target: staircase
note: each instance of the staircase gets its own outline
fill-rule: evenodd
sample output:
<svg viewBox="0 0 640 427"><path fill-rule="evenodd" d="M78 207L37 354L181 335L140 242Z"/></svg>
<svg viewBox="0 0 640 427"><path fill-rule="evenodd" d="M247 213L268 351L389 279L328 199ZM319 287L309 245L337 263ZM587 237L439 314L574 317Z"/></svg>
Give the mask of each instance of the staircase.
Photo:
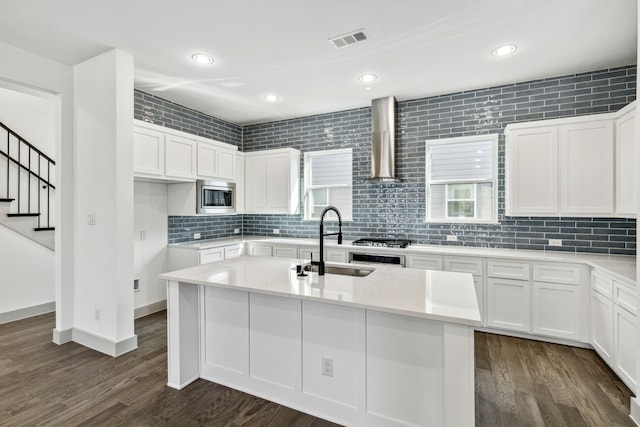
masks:
<svg viewBox="0 0 640 427"><path fill-rule="evenodd" d="M55 162L15 132L0 122L0 224L13 230L49 248L54 250L54 224Z"/></svg>

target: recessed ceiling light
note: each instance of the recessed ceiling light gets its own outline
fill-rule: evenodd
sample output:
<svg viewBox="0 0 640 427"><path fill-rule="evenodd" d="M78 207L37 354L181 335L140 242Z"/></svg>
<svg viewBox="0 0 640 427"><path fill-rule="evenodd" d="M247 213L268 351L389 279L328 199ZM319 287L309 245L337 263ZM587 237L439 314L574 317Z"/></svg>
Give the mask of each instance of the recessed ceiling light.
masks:
<svg viewBox="0 0 640 427"><path fill-rule="evenodd" d="M269 102L275 102L279 100L280 99L278 95L274 94L266 94L268 95L264 95L264 99Z"/></svg>
<svg viewBox="0 0 640 427"><path fill-rule="evenodd" d="M367 83L375 81L377 78L377 76L373 74L364 74L359 77L360 82L361 81Z"/></svg>
<svg viewBox="0 0 640 427"><path fill-rule="evenodd" d="M497 48L493 50L492 54L498 57L508 55L512 53L517 49L517 45L505 45Z"/></svg>
<svg viewBox="0 0 640 427"><path fill-rule="evenodd" d="M204 54L200 53L196 53L191 56L192 60L197 63L199 64L203 64L204 65L213 63L213 59L211 56Z"/></svg>

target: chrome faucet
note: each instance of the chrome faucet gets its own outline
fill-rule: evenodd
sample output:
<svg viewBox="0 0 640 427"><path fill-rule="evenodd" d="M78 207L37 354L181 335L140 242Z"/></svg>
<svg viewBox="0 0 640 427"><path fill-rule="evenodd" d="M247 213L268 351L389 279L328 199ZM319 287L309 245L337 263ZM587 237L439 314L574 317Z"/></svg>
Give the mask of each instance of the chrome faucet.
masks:
<svg viewBox="0 0 640 427"><path fill-rule="evenodd" d="M318 265L318 275L325 275L324 248L324 236L338 235L338 244L342 244L342 226L341 215L337 208L333 206L327 206L322 212L320 216L319 235L319 253L320 261L310 261L314 265ZM329 211L333 211L337 214L338 218L339 231L336 233L324 233L324 227L323 223L325 215Z"/></svg>

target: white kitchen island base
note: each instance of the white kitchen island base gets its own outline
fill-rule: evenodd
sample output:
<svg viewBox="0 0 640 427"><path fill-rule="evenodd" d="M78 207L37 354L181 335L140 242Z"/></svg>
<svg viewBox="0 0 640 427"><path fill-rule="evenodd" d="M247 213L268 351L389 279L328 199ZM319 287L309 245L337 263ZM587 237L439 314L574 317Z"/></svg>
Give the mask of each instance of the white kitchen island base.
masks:
<svg viewBox="0 0 640 427"><path fill-rule="evenodd" d="M322 298L304 297L297 291L285 294L218 285L168 280L168 326L169 386L179 389L201 377L335 422L351 426L474 426L474 342L472 325L354 306L353 302L336 301L332 303ZM473 292L473 284L469 276L469 290Z"/></svg>

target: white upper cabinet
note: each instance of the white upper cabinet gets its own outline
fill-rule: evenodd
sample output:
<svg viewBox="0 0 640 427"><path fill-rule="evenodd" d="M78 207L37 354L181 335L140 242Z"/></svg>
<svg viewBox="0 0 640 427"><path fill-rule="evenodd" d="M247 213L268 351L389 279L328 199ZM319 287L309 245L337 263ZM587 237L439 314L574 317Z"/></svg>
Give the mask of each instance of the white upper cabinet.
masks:
<svg viewBox="0 0 640 427"><path fill-rule="evenodd" d="M197 172L198 178L205 179L220 179L234 181L236 180L236 150L227 149L210 143L202 142L198 142L197 153Z"/></svg>
<svg viewBox="0 0 640 427"><path fill-rule="evenodd" d="M558 136L556 128L534 128L509 131L506 147L508 160L507 166L507 179L506 184L510 202L507 209L511 208L509 215L534 215L558 214Z"/></svg>
<svg viewBox="0 0 640 427"><path fill-rule="evenodd" d="M557 119L508 125L506 129L505 166L506 214L514 216L631 216L635 210L635 171L633 166L635 145L633 113L629 112L629 106L619 112L615 113Z"/></svg>
<svg viewBox="0 0 640 427"><path fill-rule="evenodd" d="M235 181L236 159L237 147L232 145L210 140L186 133L166 128L138 120L134 120L134 176L138 178L175 182L194 182L197 178Z"/></svg>
<svg viewBox="0 0 640 427"><path fill-rule="evenodd" d="M164 141L165 135L161 132L143 127L138 126L134 126L134 174L142 176L159 177L164 176Z"/></svg>
<svg viewBox="0 0 640 427"><path fill-rule="evenodd" d="M299 212L300 153L298 150L287 148L246 153L245 162L245 213L271 214L295 214Z"/></svg>
<svg viewBox="0 0 640 427"><path fill-rule="evenodd" d="M616 179L616 212L625 215L635 217L636 207L636 161L637 145L635 125L636 103L635 101L628 106L619 111L619 117L616 121L615 133Z"/></svg>
<svg viewBox="0 0 640 427"><path fill-rule="evenodd" d="M559 152L560 204L560 214L613 214L614 163L613 148L613 120L607 119L559 126Z"/></svg>
<svg viewBox="0 0 640 427"><path fill-rule="evenodd" d="M196 143L193 139L185 138L177 135L169 134L165 134L165 176L169 178L175 178L193 180L196 178Z"/></svg>

